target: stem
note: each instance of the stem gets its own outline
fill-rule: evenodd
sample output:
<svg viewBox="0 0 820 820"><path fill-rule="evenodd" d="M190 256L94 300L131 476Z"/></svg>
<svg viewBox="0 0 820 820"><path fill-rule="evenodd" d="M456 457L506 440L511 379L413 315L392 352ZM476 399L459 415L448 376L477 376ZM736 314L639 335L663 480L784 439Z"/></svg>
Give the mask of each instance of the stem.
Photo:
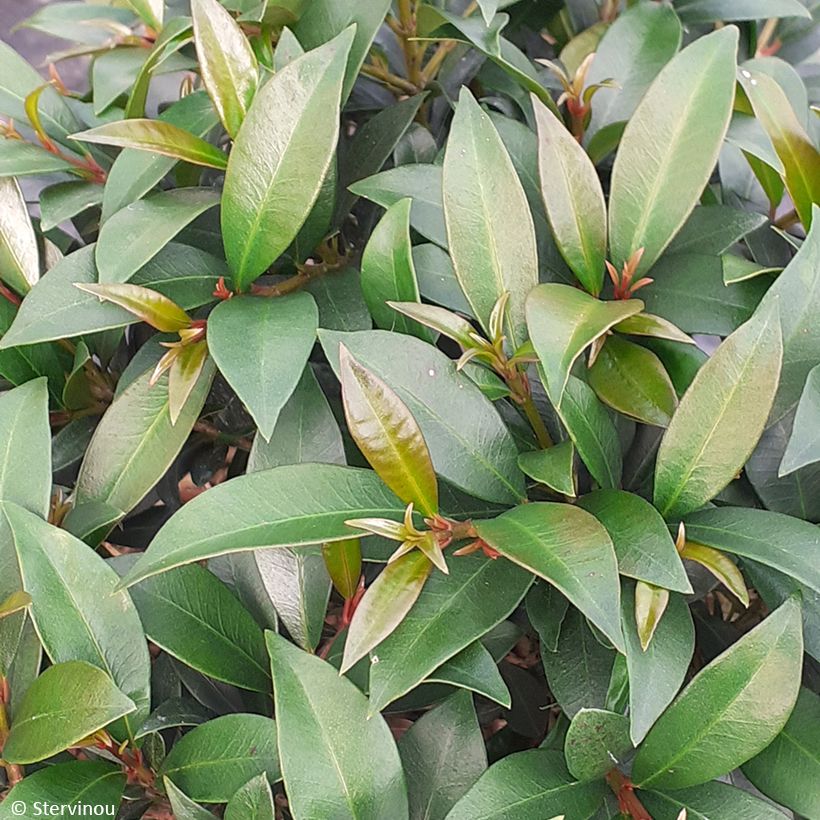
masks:
<svg viewBox="0 0 820 820"><path fill-rule="evenodd" d="M209 422L201 419L194 424L193 430L215 441L231 445L236 447L241 450L250 451L252 445L252 441L245 437L237 437L224 433Z"/></svg>
<svg viewBox="0 0 820 820"><path fill-rule="evenodd" d="M6 706L10 701L10 692L8 679L0 675L0 752L1 754L10 730L10 723ZM3 762L3 768L5 768L8 784L11 788L22 780L24 776L24 771L20 765Z"/></svg>
<svg viewBox="0 0 820 820"><path fill-rule="evenodd" d="M782 230L785 230L801 221L800 218L795 209L790 211L774 221L774 226Z"/></svg>
<svg viewBox="0 0 820 820"><path fill-rule="evenodd" d="M443 63L446 58L453 50L458 43L455 41L438 42L437 48L426 64L421 72L420 84L425 88L431 80L435 78Z"/></svg>
<svg viewBox="0 0 820 820"><path fill-rule="evenodd" d="M770 18L764 25L758 38L756 54L757 57L767 56L771 56L779 50L780 44L776 39L772 44L772 40L775 34L779 20L778 18Z"/></svg>
<svg viewBox="0 0 820 820"><path fill-rule="evenodd" d="M543 449L547 449L554 445L543 420L540 415L531 396L527 396L522 403L522 408L534 431L539 445Z"/></svg>
<svg viewBox="0 0 820 820"><path fill-rule="evenodd" d="M653 820L652 816L643 806L634 792L633 784L619 769L613 768L606 776L606 780L618 800L620 810L635 820Z"/></svg>
<svg viewBox="0 0 820 820"><path fill-rule="evenodd" d="M414 84L407 80L394 74L383 67L372 64L364 64L361 70L363 74L381 82L388 86L395 92L411 96L418 93L418 88Z"/></svg>

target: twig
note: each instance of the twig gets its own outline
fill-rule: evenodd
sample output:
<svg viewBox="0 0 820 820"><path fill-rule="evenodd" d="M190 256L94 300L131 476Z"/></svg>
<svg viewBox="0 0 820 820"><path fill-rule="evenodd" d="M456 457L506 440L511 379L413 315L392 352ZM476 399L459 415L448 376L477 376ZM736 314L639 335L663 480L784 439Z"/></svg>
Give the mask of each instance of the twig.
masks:
<svg viewBox="0 0 820 820"><path fill-rule="evenodd" d="M6 706L10 701L10 690L7 678L0 676L0 754L1 754L10 730L10 723ZM3 768L5 768L8 784L12 787L21 781L24 776L24 772L21 766L3 761Z"/></svg>

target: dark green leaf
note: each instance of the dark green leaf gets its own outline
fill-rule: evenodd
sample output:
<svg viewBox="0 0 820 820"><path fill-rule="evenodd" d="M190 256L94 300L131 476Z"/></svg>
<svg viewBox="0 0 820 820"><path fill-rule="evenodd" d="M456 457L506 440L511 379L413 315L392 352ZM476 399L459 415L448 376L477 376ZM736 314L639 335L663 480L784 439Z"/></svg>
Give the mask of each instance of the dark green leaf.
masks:
<svg viewBox="0 0 820 820"><path fill-rule="evenodd" d="M238 790L228 803L224 816L226 820L247 820L251 818L255 820L274 820L275 812L274 801L270 786L265 775L259 775L251 780Z"/></svg>
<svg viewBox="0 0 820 820"><path fill-rule="evenodd" d="M741 817L745 820L782 820L786 816L772 805L739 788L720 782L711 782L702 785L667 793L652 791L641 791L639 797L645 807L659 817L679 817L681 811L686 811L687 820L737 820Z"/></svg>
<svg viewBox="0 0 820 820"><path fill-rule="evenodd" d="M567 733L565 743L565 756L568 769L574 777L583 782L600 779L615 766L622 762L632 748L629 732L630 721L627 717L610 711L595 709L581 709L573 718Z"/></svg>
<svg viewBox="0 0 820 820"><path fill-rule="evenodd" d="M451 685L474 692L507 708L511 707L511 695L500 673L493 656L481 641L475 641L443 664L425 680L429 683L438 683Z"/></svg>
<svg viewBox="0 0 820 820"><path fill-rule="evenodd" d="M820 365L810 371L798 405L791 436L780 466L779 474L784 475L792 473L800 468L820 461L820 390Z"/></svg>
<svg viewBox="0 0 820 820"><path fill-rule="evenodd" d="M571 496L576 496L574 468L574 460L575 450L571 441L566 441L544 450L521 453L518 459L519 466L526 475L556 491Z"/></svg>
<svg viewBox="0 0 820 820"><path fill-rule="evenodd" d="M796 0L676 0L675 7L683 21L688 24L708 23L720 20L753 20L770 17L808 16L806 7Z"/></svg>

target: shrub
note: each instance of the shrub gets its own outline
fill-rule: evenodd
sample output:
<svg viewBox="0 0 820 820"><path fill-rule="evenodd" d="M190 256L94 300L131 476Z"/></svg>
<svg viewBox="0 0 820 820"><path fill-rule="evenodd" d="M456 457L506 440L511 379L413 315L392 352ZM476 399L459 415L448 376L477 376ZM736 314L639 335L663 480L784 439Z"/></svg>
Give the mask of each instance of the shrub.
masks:
<svg viewBox="0 0 820 820"><path fill-rule="evenodd" d="M793 0L477 0L306 0L222 0L47 3L24 25L69 40L44 79L8 46L0 45L0 277L0 432L0 745L5 794L0 818L94 811L127 818L207 818L223 803L225 820L596 818L747 820L820 815L820 573L820 157L817 150L816 3ZM90 92L73 93L53 66L72 56L91 55ZM28 177L43 183L34 217L22 192L35 192Z"/></svg>

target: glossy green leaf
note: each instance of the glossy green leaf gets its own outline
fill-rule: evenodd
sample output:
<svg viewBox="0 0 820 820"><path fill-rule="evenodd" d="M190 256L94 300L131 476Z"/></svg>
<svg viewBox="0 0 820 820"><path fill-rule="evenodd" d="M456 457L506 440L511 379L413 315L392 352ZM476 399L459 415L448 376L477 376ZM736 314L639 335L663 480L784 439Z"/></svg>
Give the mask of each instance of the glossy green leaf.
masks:
<svg viewBox="0 0 820 820"><path fill-rule="evenodd" d="M568 770L574 777L583 782L593 781L601 778L625 758L632 748L629 732L629 718L613 712L599 709L581 709L573 718L566 735L564 751Z"/></svg>
<svg viewBox="0 0 820 820"><path fill-rule="evenodd" d="M206 363L208 355L208 349L205 340L183 346L173 360L169 373L168 393L169 397L169 417L172 425L175 425L191 394L196 387Z"/></svg>
<svg viewBox="0 0 820 820"><path fill-rule="evenodd" d="M257 63L252 49L243 32L223 6L216 0L193 0L191 8L195 42L203 82L229 135L235 139L253 99L257 85Z"/></svg>
<svg viewBox="0 0 820 820"><path fill-rule="evenodd" d="M569 609L569 603L565 596L549 583L536 582L532 587L526 598L526 609L528 618L538 634L543 648L551 653L556 651L563 623Z"/></svg>
<svg viewBox="0 0 820 820"><path fill-rule="evenodd" d="M369 716L368 700L349 680L338 675L331 665L302 651L274 633L266 633L271 662L284 783L293 813L298 817L324 816L331 806L336 814L370 820L380 820L385 817L400 819L408 817L407 794L399 754L387 724L379 715Z"/></svg>
<svg viewBox="0 0 820 820"><path fill-rule="evenodd" d="M30 594L20 591L11 593L4 601L0 602L0 619L4 618L27 609L31 604L32 600Z"/></svg>
<svg viewBox="0 0 820 820"><path fill-rule="evenodd" d="M208 321L208 341L209 349L219 369L246 405L265 439L270 439L280 411L298 383L315 341L319 318L315 302L309 294L298 293L282 298L241 297L223 301L211 314Z"/></svg>
<svg viewBox="0 0 820 820"><path fill-rule="evenodd" d="M694 344L692 339L672 323L660 317L647 313L641 313L630 317L615 325L614 329L623 334L677 341L686 344Z"/></svg>
<svg viewBox="0 0 820 820"><path fill-rule="evenodd" d="M9 527L24 588L32 597L30 613L46 652L54 663L84 661L102 669L131 701L135 714L128 720L138 725L148 714L150 662L140 618L127 592L114 592L118 579L116 573L86 545L64 530L54 527L33 514L13 504L2 505L2 514Z"/></svg>
<svg viewBox="0 0 820 820"><path fill-rule="evenodd" d="M122 283L130 281L134 274L148 262L184 228L204 212L218 204L220 197L216 191L203 188L183 188L159 193L126 207L106 221L100 232L95 251L95 258L101 283Z"/></svg>
<svg viewBox="0 0 820 820"><path fill-rule="evenodd" d="M226 254L238 288L244 290L275 261L296 237L314 205L331 162L339 131L338 117L343 74L354 31L348 29L331 42L300 57L277 73L258 92L232 148L225 177L221 218Z"/></svg>
<svg viewBox="0 0 820 820"><path fill-rule="evenodd" d="M162 332L170 333L188 327L191 323L190 317L175 303L160 293L141 286L129 284L85 284L80 283L76 285L80 290L98 297L100 301L111 302L127 310L140 320L145 322Z"/></svg>
<svg viewBox="0 0 820 820"><path fill-rule="evenodd" d="M564 258L583 286L595 297L599 294L603 285L607 244L606 209L603 192L594 166L584 150L557 116L533 96L533 103L539 138L539 170L543 200L557 244Z"/></svg>
<svg viewBox="0 0 820 820"><path fill-rule="evenodd" d="M100 806L102 810L112 813L117 811L125 788L125 774L117 767L107 762L95 761L74 761L55 764L28 774L25 779L10 791L0 808L0 820L11 820L22 815L17 809L22 805L25 812L27 807L36 812L38 805L59 807L67 817L72 811L81 812L86 806Z"/></svg>
<svg viewBox="0 0 820 820"><path fill-rule="evenodd" d="M685 518L687 540L757 561L785 573L820 593L820 574L815 557L820 546L820 532L816 526L793 517L770 511L730 507L721 507L692 513Z"/></svg>
<svg viewBox="0 0 820 820"><path fill-rule="evenodd" d="M41 229L45 231L51 230L59 224L101 204L102 200L104 187L96 183L80 181L61 182L44 188L40 194Z"/></svg>
<svg viewBox="0 0 820 820"><path fill-rule="evenodd" d="M425 683L438 683L450 685L476 693L506 708L511 708L511 695L500 673L493 656L481 641L474 641L431 673Z"/></svg>
<svg viewBox="0 0 820 820"><path fill-rule="evenodd" d="M24 197L17 182L13 177L0 178L0 279L16 291L23 294L27 293L40 277L39 262L39 255L35 236Z"/></svg>
<svg viewBox="0 0 820 820"><path fill-rule="evenodd" d="M527 299L527 323L531 339L542 365L546 378L545 387L554 405L560 405L572 366L585 349L619 322L642 311L644 306L640 300L611 301L603 302L569 285L550 283L540 285L531 292Z"/></svg>
<svg viewBox="0 0 820 820"><path fill-rule="evenodd" d="M622 463L622 455L617 440L617 432L609 414L588 385L579 379L570 376L558 412L577 451L593 477L601 487L611 489L617 488L621 485Z"/></svg>
<svg viewBox="0 0 820 820"><path fill-rule="evenodd" d="M671 594L666 608L647 647L642 646L635 619L635 594L632 584L625 584L622 589L622 625L626 643L626 664L630 680L639 684L630 686L629 697L630 734L635 746L642 741L652 726L680 690L688 671L695 647L695 632L692 617L685 599L679 594ZM640 685L641 681L653 681L651 686Z"/></svg>
<svg viewBox="0 0 820 820"><path fill-rule="evenodd" d="M424 714L401 738L398 745L407 783L411 820L443 820L452 807L487 768L487 759L483 740L470 693L460 692L449 697L434 709Z"/></svg>
<svg viewBox="0 0 820 820"><path fill-rule="evenodd" d="M544 450L521 453L518 459L519 466L527 476L557 492L574 497L576 493L574 469L574 460L575 450L571 441L560 443Z"/></svg>
<svg viewBox="0 0 820 820"><path fill-rule="evenodd" d="M576 782L565 766L562 753L551 750L534 749L512 754L500 760L490 767L458 802L447 816L447 820L541 820L552 817L559 812L571 818L591 818L603 800L607 789L603 781L587 783Z"/></svg>
<svg viewBox="0 0 820 820"><path fill-rule="evenodd" d="M199 379L175 425L171 423L168 390L168 378L164 375L154 386L150 385L151 372L147 372L137 378L110 406L97 428L84 458L76 484L75 509L85 504L102 502L123 514L134 508L165 473L186 441L208 394L214 373L213 365L207 362Z"/></svg>
<svg viewBox="0 0 820 820"><path fill-rule="evenodd" d="M77 168L63 158L51 153L36 145L17 140L5 139L0 139L0 178L17 177L46 174L51 174L59 172L75 174Z"/></svg>
<svg viewBox="0 0 820 820"><path fill-rule="evenodd" d="M172 568L220 554L266 547L308 545L349 538L355 532L344 523L352 518L379 517L400 517L405 507L382 483L372 471L333 465L299 464L281 467L232 479L189 502L162 528L134 569L126 576L125 583L129 585ZM232 515L226 519L223 509L232 509Z"/></svg>
<svg viewBox="0 0 820 820"><path fill-rule="evenodd" d="M750 455L762 431L773 402L780 374L783 349L777 314L772 309L759 314L726 339L709 361L702 367L684 396L661 443L656 466L654 504L665 517L680 516L699 508L713 497L731 481Z"/></svg>
<svg viewBox="0 0 820 820"><path fill-rule="evenodd" d="M706 207L702 206L695 208L680 231L669 245L668 254L684 253L722 254L750 233L766 224L766 217L757 213L752 213L723 205L713 205Z"/></svg>
<svg viewBox="0 0 820 820"><path fill-rule="evenodd" d="M677 395L669 376L662 363L655 354L643 347L614 336L605 342L589 372L589 384L603 402L619 412L643 423L664 427L668 426L677 406Z"/></svg>
<svg viewBox="0 0 820 820"><path fill-rule="evenodd" d="M339 350L339 363L345 413L351 435L373 468L391 490L406 503L412 503L428 517L438 513L438 492L436 478L427 444L417 423L406 406L392 389L352 357L342 343Z"/></svg>
<svg viewBox="0 0 820 820"><path fill-rule="evenodd" d="M736 596L745 607L749 607L750 597L743 576L733 560L725 554L717 550L690 541L686 541L680 553L681 558L700 564L731 592Z"/></svg>
<svg viewBox="0 0 820 820"><path fill-rule="evenodd" d="M41 378L26 383L0 396L0 436L4 443L4 451L0 466L0 500L13 502L45 518L50 507L51 485L51 452L46 381Z"/></svg>
<svg viewBox="0 0 820 820"><path fill-rule="evenodd" d="M682 788L695 785L725 774L751 758L768 745L784 727L798 695L803 646L800 605L796 598L791 599L739 640L698 674L649 732L634 761L633 779L639 787ZM743 722L744 730L741 734L733 728ZM755 721L750 723L746 717L755 714Z"/></svg>
<svg viewBox="0 0 820 820"><path fill-rule="evenodd" d="M694 208L715 166L723 139L728 128L735 88L734 74L738 35L736 28L727 27L697 40L670 61L660 72L636 109L625 130L613 169L609 208L611 252L615 266L619 269L638 249L645 249L638 272L650 269Z"/></svg>
<svg viewBox="0 0 820 820"><path fill-rule="evenodd" d="M134 704L115 685L108 675L96 667L82 661L71 661L53 665L32 684L21 704L3 750L4 759L12 763L27 764L43 760L79 743L93 733L134 710Z"/></svg>
<svg viewBox="0 0 820 820"><path fill-rule="evenodd" d="M606 31L596 50L595 57L587 77L587 85L593 85L609 79L614 81L614 86L600 88L594 96L591 119L586 133L594 135L605 128L629 119L646 91L660 71L679 49L682 36L681 25L672 8L664 5L640 2L623 12Z"/></svg>
<svg viewBox="0 0 820 820"><path fill-rule="evenodd" d="M788 475L808 465L820 461L820 389L820 365L810 371L798 405L790 438L779 469L779 475Z"/></svg>
<svg viewBox="0 0 820 820"><path fill-rule="evenodd" d="M339 345L344 344L354 358L394 390L416 420L427 444L437 474L471 495L489 501L512 504L524 496L524 479L518 467L514 441L489 400L482 396L478 387L466 376L457 371L455 363L439 350L413 337L375 331L347 334L320 330L319 338L332 366L337 367Z"/></svg>
<svg viewBox="0 0 820 820"><path fill-rule="evenodd" d="M136 118L110 123L73 135L73 139L80 141L153 152L182 161L218 169L225 169L227 165L227 155L203 139L171 123L158 120Z"/></svg>
<svg viewBox="0 0 820 820"><path fill-rule="evenodd" d="M161 0L127 0L128 3L146 24L157 30L162 29L164 4Z"/></svg>
<svg viewBox="0 0 820 820"><path fill-rule="evenodd" d="M489 317L498 299L506 293L510 294L505 330L509 345L515 348L526 339L524 300L538 280L538 264L533 221L524 191L511 160L492 122L466 88L460 96L443 166L443 204L450 250L457 278L472 309L485 331L489 332ZM493 168L494 178L491 186L486 168Z"/></svg>
<svg viewBox="0 0 820 820"><path fill-rule="evenodd" d="M783 339L783 364L780 383L769 423L780 420L797 404L804 388L809 373L820 359L820 326L816 320L820 309L820 226L812 228L800 249L766 294L761 306L761 311L778 303ZM820 208L816 208L815 213L820 212Z"/></svg>
<svg viewBox="0 0 820 820"><path fill-rule="evenodd" d="M163 779L163 785L176 819L177 820L210 820L212 813L203 808L188 797L170 780L167 777Z"/></svg>
<svg viewBox="0 0 820 820"><path fill-rule="evenodd" d="M342 95L342 101L346 101L353 87L362 64L369 51L389 7L389 0L376 0L363 4L355 0L314 0L308 4L294 29L295 34L305 49L315 48L337 36L355 24L355 33L347 59Z"/></svg>
<svg viewBox="0 0 820 820"><path fill-rule="evenodd" d="M651 642L660 621L667 607L670 597L669 590L639 580L634 587L635 605L634 617L642 650L645 652Z"/></svg>
<svg viewBox="0 0 820 820"><path fill-rule="evenodd" d="M620 626L618 569L612 543L606 530L592 515L572 506L552 503L533 503L520 506L494 519L475 522L476 531L486 543L506 557L553 584L598 626L617 647L624 646Z"/></svg>
<svg viewBox="0 0 820 820"><path fill-rule="evenodd" d="M370 712L377 712L418 685L440 666L507 617L523 597L533 577L510 562L500 559L494 561L481 556L465 556L450 561L450 575L437 572L431 575L415 604L403 621L371 656L370 687Z"/></svg>
<svg viewBox="0 0 820 820"><path fill-rule="evenodd" d="M346 601L354 596L361 576L362 562L361 542L359 538L352 538L323 545L322 554L325 564L334 586L339 593Z"/></svg>
<svg viewBox="0 0 820 820"><path fill-rule="evenodd" d="M442 179L442 168L431 164L414 164L401 166L377 174L355 183L351 187L351 192L374 202L382 207L387 208L409 196L412 200L410 219L412 228L438 246L444 248L448 247L448 239L443 210Z"/></svg>
<svg viewBox="0 0 820 820"><path fill-rule="evenodd" d="M247 611L216 576L202 567L194 565L179 568L133 586L130 592L148 638L166 652L209 677L253 691L267 692L270 688L265 647L262 631Z"/></svg>
<svg viewBox="0 0 820 820"><path fill-rule="evenodd" d="M253 820L274 820L275 813L274 800L269 783L265 775L259 775L248 782L230 799L225 811L225 820L246 820L246 818L253 818Z"/></svg>
<svg viewBox="0 0 820 820"><path fill-rule="evenodd" d="M820 775L820 744L816 728L820 719L820 697L809 689L801 688L793 711L782 731L763 751L743 765L743 772L759 790L775 801L807 817L817 815L820 810L820 797L815 786Z"/></svg>
<svg viewBox="0 0 820 820"><path fill-rule="evenodd" d="M168 728L198 726L213 717L212 712L197 701L184 697L174 697L166 700L155 709L141 725L136 736L138 739L147 735Z"/></svg>
<svg viewBox="0 0 820 820"><path fill-rule="evenodd" d="M807 9L797 0L676 0L675 7L682 21L688 24L709 23L720 20L754 20L771 17L808 16Z"/></svg>
<svg viewBox="0 0 820 820"><path fill-rule="evenodd" d="M579 498L578 505L596 517L607 530L612 540L617 558L619 573L651 584L690 594L692 589L676 549L675 544L663 519L653 506L636 494L610 489L601 489Z"/></svg>
<svg viewBox="0 0 820 820"><path fill-rule="evenodd" d="M259 775L266 775L270 783L281 779L277 739L277 724L267 717L253 714L229 714L214 719L193 729L176 742L160 767L159 774L169 779L193 800L205 802L226 802L251 779Z"/></svg>
<svg viewBox="0 0 820 820"><path fill-rule="evenodd" d="M414 550L389 563L367 590L356 610L347 635L341 669L343 674L388 636L401 622L416 601L433 567L428 558L418 550Z"/></svg>
<svg viewBox="0 0 820 820"><path fill-rule="evenodd" d="M737 820L740 816L746 820L783 820L783 813L769 803L737 787L721 782L710 782L702 785L666 793L654 791L640 791L639 796L643 805L657 816L679 817L681 811L685 810L687 820Z"/></svg>
<svg viewBox="0 0 820 820"><path fill-rule="evenodd" d="M404 199L389 208L372 234L363 253L361 265L362 291L376 325L387 330L412 334L427 341L431 337L427 330L390 307L389 301L416 302L420 300L410 241L410 199Z"/></svg>

